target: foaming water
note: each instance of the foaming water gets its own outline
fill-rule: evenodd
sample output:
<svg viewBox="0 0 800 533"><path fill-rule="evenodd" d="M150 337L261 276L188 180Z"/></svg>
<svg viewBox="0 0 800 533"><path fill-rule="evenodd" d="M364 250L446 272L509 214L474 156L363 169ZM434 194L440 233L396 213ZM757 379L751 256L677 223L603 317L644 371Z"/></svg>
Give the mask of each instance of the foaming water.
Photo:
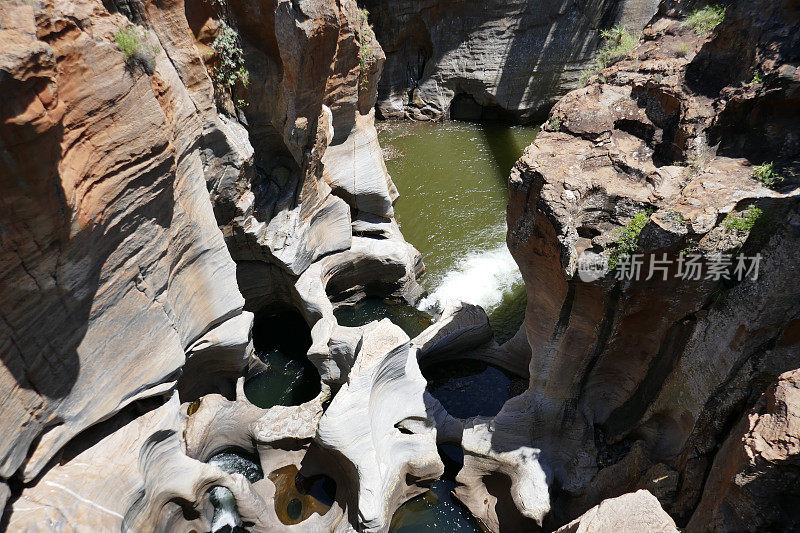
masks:
<svg viewBox="0 0 800 533"><path fill-rule="evenodd" d="M382 144L392 156L387 162L387 167L401 195L394 208L405 238L421 252L427 269L422 282L429 295L420 304L420 308L432 313L441 311L449 300L464 301L480 305L487 310L497 341L501 343L513 337L522 322L525 309L525 291L519 270L505 244L506 225L507 185L509 172L525 147L535 139L537 128L489 124L477 124L458 122L426 123L402 122L379 122L379 136Z"/></svg>
<svg viewBox="0 0 800 533"><path fill-rule="evenodd" d="M235 498L229 489L217 485L210 490L210 500L214 508L211 532L216 533L224 533L228 532L237 533L243 532L241 517L238 512ZM208 460L208 464L216 466L225 472L242 474L252 483L263 478L263 473L258 463L258 458L245 452L232 450L216 454Z"/></svg>
<svg viewBox="0 0 800 533"><path fill-rule="evenodd" d="M471 302L486 308L497 341L501 344L514 336L523 320L526 305L525 288L520 272L505 244L508 176L514 163L535 137L537 129L493 124L386 122L379 124L380 141L392 156L386 165L401 195L395 206L395 212L405 238L421 252L427 269L421 281L429 294L418 306L431 313L440 312L450 300ZM494 416L509 397L525 387L526 383L486 364L460 360L426 370L430 392L455 416ZM485 530L451 494L462 458L448 458L444 445L445 474L426 493L404 504L395 515L390 528L391 533L454 532L478 532Z"/></svg>
<svg viewBox="0 0 800 533"><path fill-rule="evenodd" d="M524 283L518 267L505 244L489 250L469 253L461 262L448 272L429 296L420 301L419 308L434 313L441 312L450 301L461 301L482 306L489 314L500 306L506 296Z"/></svg>

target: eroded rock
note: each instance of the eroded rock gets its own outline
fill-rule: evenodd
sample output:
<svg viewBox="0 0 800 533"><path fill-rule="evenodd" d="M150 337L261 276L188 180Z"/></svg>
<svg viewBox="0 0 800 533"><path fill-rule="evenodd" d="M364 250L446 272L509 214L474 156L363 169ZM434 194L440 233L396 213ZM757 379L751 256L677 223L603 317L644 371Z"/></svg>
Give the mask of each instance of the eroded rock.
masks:
<svg viewBox="0 0 800 533"><path fill-rule="evenodd" d="M503 412L517 409L519 422L504 439L541 450L540 460L560 490L547 521L555 528L608 498L647 487L657 494L664 508L684 527L700 499L703 483L715 455L723 462L720 444L731 436L731 426L777 376L798 366L796 341L781 341L796 319L798 292L783 282L797 267L797 183L794 174L796 124L776 123L788 139L758 153L743 148L738 133L721 127L730 97L748 99L748 108L775 109L792 103L798 80L779 75L793 56L782 32L769 29L797 23L783 18L789 5L734 3L716 32L701 34L681 24L681 5L664 3L661 18L648 28L632 56L601 72L587 87L570 92L554 108L543 132L527 150L511 175L508 243L526 282L528 301L524 330L531 349L530 382L526 403L509 402ZM751 54L740 61L767 73L768 83L739 90L733 77L711 92L698 68L714 58L731 57L737 41L729 36L746 31ZM619 260L619 233L636 221L642 222L634 236L634 252L644 255L641 276L618 280L615 272L586 279L579 263L586 252ZM682 252L695 255L706 266L721 254L761 256L759 275L736 275L734 258L727 280L704 275L695 280L675 277ZM765 160L781 161L789 179L780 186L769 188L753 178L755 165ZM764 212L763 226L737 224L756 208ZM654 258L672 263L667 273L652 269ZM708 512L691 525L699 530L711 525ZM766 127L751 113L752 128ZM750 505L757 509L759 495L751 494Z"/></svg>
<svg viewBox="0 0 800 533"><path fill-rule="evenodd" d="M597 28L621 23L633 31L642 29L655 13L659 2L655 0L639 0L611 3L593 1L579 3L463 0L446 3L430 0L423 1L369 0L364 3L387 58L379 86L378 109L382 117L424 120L454 118L470 120L506 118L524 121L544 112L560 96L577 86L581 71L590 66L599 37Z"/></svg>
<svg viewBox="0 0 800 533"><path fill-rule="evenodd" d="M658 500L646 490L641 490L604 501L597 506L584 513L581 517L558 529L556 533L598 533L610 531L618 531L622 533L636 533L644 531L658 533L674 533L678 531L673 521L661 507Z"/></svg>

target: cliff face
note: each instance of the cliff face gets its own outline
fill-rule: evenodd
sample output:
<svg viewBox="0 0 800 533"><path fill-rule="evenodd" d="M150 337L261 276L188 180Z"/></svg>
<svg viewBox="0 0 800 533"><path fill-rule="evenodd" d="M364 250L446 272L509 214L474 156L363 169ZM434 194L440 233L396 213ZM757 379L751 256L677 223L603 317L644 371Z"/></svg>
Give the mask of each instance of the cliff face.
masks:
<svg viewBox="0 0 800 533"><path fill-rule="evenodd" d="M0 470L2 503L11 498L3 519L11 529L208 530L213 513L207 490L223 485L236 495L241 513L268 530L278 524L262 517L264 496L254 492L247 481L204 463L215 450L187 448L187 424L192 400L235 398L255 415L238 419L243 428L227 445L239 445L247 423L264 415L236 390L236 380L258 361L251 357L252 310L288 305L300 311L313 329L312 357L324 382L324 392L304 414L331 397L327 383L343 382L362 346L362 328L338 330L329 299L371 293L415 297L419 291L414 279L422 267L418 252L404 241L392 214L396 191L384 167L373 122L373 108L383 55L354 1L205 2L112 0L34 2L13 0L0 5L0 85L3 95L0 129L2 197L0 283L3 416L0 420ZM371 343L378 362L398 341L393 330ZM379 523L403 500L401 490L390 505L378 502L373 519ZM222 68L240 56L250 76ZM315 413L300 446L308 446L320 417ZM339 511L328 516L331 528L348 523ZM359 61L362 48L369 50L369 61ZM423 387L413 386L421 404Z"/></svg>
<svg viewBox="0 0 800 533"><path fill-rule="evenodd" d="M493 422L497 443L522 441L538 449L551 491L552 524L562 524L606 498L645 488L657 496L666 511L691 531L730 531L798 527L797 510L777 503L779 489L795 495L798 438L794 410L794 371L798 366L798 288L788 281L796 276L800 244L796 161L800 154L798 122L798 4L789 2L732 2L722 23L711 32L698 32L683 22L688 10L680 3L667 2L630 57L596 75L586 87L571 92L554 107L543 131L517 164L511 175L508 244L525 278L529 298L524 329L531 348L530 387L520 399L511 400ZM642 254L641 277L616 278L624 268L623 237L633 238L630 253ZM787 180L770 188L754 178L755 165L773 161ZM620 261L617 271L589 277L582 261L601 255ZM704 270L698 279L679 278L680 253L694 254ZM758 276L737 274L738 254L761 258ZM724 278L707 273L728 255ZM669 264L666 275L657 267Z"/></svg>
<svg viewBox="0 0 800 533"><path fill-rule="evenodd" d="M129 23L122 15L110 15L99 2L60 3L36 6L28 2L4 2L0 9L2 20L2 185L2 327L2 398L2 478L17 474L29 482L67 441L89 426L146 397L165 394L174 384L187 357L205 358L213 348L205 346L207 335L226 336L237 348L226 354L228 367L243 369L250 322L236 285L235 266L218 231L204 182L204 160L200 146L206 129L214 127L216 117L203 113L164 50L154 55L154 72L129 67L113 41L115 31Z"/></svg>
<svg viewBox="0 0 800 533"><path fill-rule="evenodd" d="M434 120L451 116L465 119L502 118L526 121L547 111L558 97L576 87L582 70L590 66L598 39L598 28L609 28L618 23L638 32L656 12L658 0L594 1L587 2L565 1L531 2L527 0L500 1L464 0L445 2L430 0L368 0L362 3L369 10L376 34L388 58L379 84L378 111L383 117Z"/></svg>

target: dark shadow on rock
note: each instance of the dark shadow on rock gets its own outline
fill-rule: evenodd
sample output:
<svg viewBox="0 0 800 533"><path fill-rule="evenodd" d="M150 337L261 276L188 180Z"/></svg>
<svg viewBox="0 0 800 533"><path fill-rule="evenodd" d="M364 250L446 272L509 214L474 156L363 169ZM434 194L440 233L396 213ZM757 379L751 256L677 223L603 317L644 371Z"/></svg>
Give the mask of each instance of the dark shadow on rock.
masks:
<svg viewBox="0 0 800 533"><path fill-rule="evenodd" d="M20 115L53 81L50 77L31 78L22 83L7 75L0 78L3 100L0 106L0 147L5 155L0 161L0 245L2 261L0 268L0 355L6 372L14 378L0 383L0 396L12 399L4 409L15 422L8 420L6 448L1 452L5 468L16 469L31 445L45 433L61 424L58 409L72 392L81 370L80 348L92 320L98 318L120 297L109 289L117 289L109 278L112 271L131 276L121 266L150 243L131 244L132 238L143 225L154 224L166 232L172 223L174 198L174 159L167 157L120 184L118 193L100 207L78 187L74 197L66 198L62 183L71 180L120 180L118 176L77 175L64 178L59 174L62 158L63 124L45 113L20 120ZM164 145L123 166L123 171L153 158ZM149 201L135 206L129 205L137 191L150 193ZM140 265L131 285L148 275L142 269L152 265ZM118 324L120 331L110 331L108 335L123 334L125 324ZM75 143L72 150L92 149ZM73 212L74 203L80 205L81 214ZM99 291L105 291L98 304L96 299ZM113 359L123 354L103 354ZM153 262L162 260L153 255ZM105 389L97 387L98 395Z"/></svg>

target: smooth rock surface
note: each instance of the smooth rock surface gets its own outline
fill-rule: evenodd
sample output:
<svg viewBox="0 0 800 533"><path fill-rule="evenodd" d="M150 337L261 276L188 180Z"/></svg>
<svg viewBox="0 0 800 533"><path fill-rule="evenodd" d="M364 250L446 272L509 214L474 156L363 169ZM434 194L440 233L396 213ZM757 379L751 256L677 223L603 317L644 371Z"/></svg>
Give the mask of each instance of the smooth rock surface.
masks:
<svg viewBox="0 0 800 533"><path fill-rule="evenodd" d="M358 526L363 531L384 531L388 526L392 515L402 502L425 491L424 484L441 476L444 468L436 448L437 439L435 425L428 417L426 383L417 364L415 350L411 349L408 337L399 327L386 320L365 327L361 348L346 382L336 395L320 421L315 441L330 451L350 478L348 485L357 490Z"/></svg>
<svg viewBox="0 0 800 533"><path fill-rule="evenodd" d="M216 226L205 185L201 145L207 120L162 47L154 55L154 72L128 66L114 42L114 33L131 23L121 14L109 14L99 0L46 4L12 1L0 5L3 102L0 125L3 152L0 173L4 194L0 216L2 251L0 294L2 301L0 391L5 403L0 426L5 437L0 445L0 476L7 478L19 470L24 481L31 481L63 445L89 426L107 418L138 399L165 394L173 387L187 356L187 349L212 329L241 316L244 303L236 287L235 266ZM230 367L242 366L243 350L231 350ZM148 47L159 42L151 32Z"/></svg>
<svg viewBox="0 0 800 533"><path fill-rule="evenodd" d="M577 86L581 71L589 67L599 40L599 30L620 23L635 32L644 27L656 12L659 0L564 2L560 1L530 2L523 0L461 0L450 2L435 0L368 0L363 3L386 55L386 62L379 86L378 110L382 117L427 120L452 117L470 120L502 118L525 121L543 113L560 96Z"/></svg>
<svg viewBox="0 0 800 533"><path fill-rule="evenodd" d="M661 507L658 500L646 490L640 490L635 492L604 501L597 506L584 513L581 517L558 529L556 533L603 533L607 532L632 533L646 532L651 533L678 533L673 521Z"/></svg>

